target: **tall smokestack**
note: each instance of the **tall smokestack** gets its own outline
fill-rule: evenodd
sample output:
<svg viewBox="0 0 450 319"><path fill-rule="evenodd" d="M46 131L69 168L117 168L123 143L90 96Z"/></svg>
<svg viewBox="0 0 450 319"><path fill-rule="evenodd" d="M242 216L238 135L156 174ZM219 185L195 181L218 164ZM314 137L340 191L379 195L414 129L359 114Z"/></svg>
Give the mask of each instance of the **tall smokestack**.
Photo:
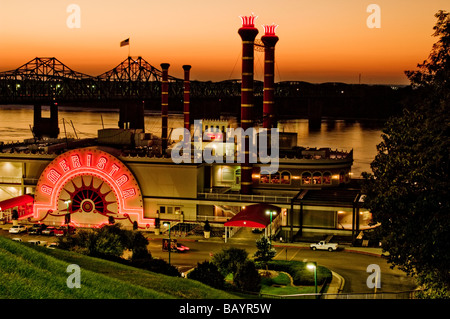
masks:
<svg viewBox="0 0 450 319"><path fill-rule="evenodd" d="M238 30L238 34L241 36L242 42L242 73L241 96L241 126L243 130L253 126L253 116L252 112L253 108L253 93L254 71L254 41L258 31L254 26L254 21L256 17L252 14L251 16L241 16L242 22L242 27ZM241 194L252 194L252 166L249 160L249 137L245 136L244 150L245 154L244 161L241 165Z"/></svg>
<svg viewBox="0 0 450 319"><path fill-rule="evenodd" d="M161 63L162 72L162 76L161 97L161 106L162 128L161 138L162 142L162 154L165 155L167 149L168 143L168 85L169 87L168 78L168 69L171 65L167 63Z"/></svg>
<svg viewBox="0 0 450 319"><path fill-rule="evenodd" d="M272 25L264 25L265 35L260 38L264 44L264 50L265 54L264 63L264 84L263 107L263 128L270 129L277 126L274 116L274 84L275 46L279 39L275 34L275 30L278 26L274 24Z"/></svg>
<svg viewBox="0 0 450 319"><path fill-rule="evenodd" d="M190 73L191 65L183 65L184 75L184 93L183 91L184 97L184 126L189 132L190 128Z"/></svg>

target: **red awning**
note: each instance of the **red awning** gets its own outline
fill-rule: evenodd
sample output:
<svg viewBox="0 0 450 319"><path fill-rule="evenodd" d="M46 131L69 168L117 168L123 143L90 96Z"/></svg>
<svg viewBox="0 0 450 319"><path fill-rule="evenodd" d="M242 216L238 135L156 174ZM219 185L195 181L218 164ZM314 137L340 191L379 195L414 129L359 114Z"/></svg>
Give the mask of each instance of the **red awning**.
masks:
<svg viewBox="0 0 450 319"><path fill-rule="evenodd" d="M4 210L16 207L17 206L25 205L29 203L33 203L34 199L34 197L30 195L25 194L17 197L5 200L0 202L0 210Z"/></svg>
<svg viewBox="0 0 450 319"><path fill-rule="evenodd" d="M224 224L225 226L240 227L264 228L270 224L270 215L265 212L269 211L276 212L277 215L281 212L280 208L276 206L267 204L257 204L253 205L247 206L242 211L237 214ZM274 219L276 215L274 213L273 218Z"/></svg>

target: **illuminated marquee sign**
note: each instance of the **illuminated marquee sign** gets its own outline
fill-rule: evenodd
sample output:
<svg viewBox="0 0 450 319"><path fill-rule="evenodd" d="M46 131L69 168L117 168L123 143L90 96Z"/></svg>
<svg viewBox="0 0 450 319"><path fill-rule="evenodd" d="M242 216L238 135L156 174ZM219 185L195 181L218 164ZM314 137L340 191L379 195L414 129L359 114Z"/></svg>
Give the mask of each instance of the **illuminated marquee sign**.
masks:
<svg viewBox="0 0 450 319"><path fill-rule="evenodd" d="M144 218L142 197L139 186L133 175L122 162L110 154L95 148L83 148L69 151L56 157L45 169L41 175L36 188L34 210L34 218L41 220L48 218L51 220L60 219L70 212L72 216L71 220L80 224L97 225L101 223L105 223L110 215L116 219L125 219L132 223L136 221L141 228L147 228L154 225L154 220ZM70 201L70 208L66 205Z"/></svg>

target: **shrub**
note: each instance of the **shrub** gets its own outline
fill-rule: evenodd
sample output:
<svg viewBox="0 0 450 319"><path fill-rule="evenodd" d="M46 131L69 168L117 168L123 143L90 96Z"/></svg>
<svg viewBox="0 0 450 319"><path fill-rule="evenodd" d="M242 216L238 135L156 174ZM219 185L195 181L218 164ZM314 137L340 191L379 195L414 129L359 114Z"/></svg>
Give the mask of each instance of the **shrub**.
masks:
<svg viewBox="0 0 450 319"><path fill-rule="evenodd" d="M210 286L214 288L222 289L224 288L225 278L222 274L218 269L216 265L210 262L206 261L198 263L196 268L188 274L187 278L191 279L196 280Z"/></svg>
<svg viewBox="0 0 450 319"><path fill-rule="evenodd" d="M120 224L114 224L112 225L106 225L100 229L88 230L80 230L75 234L71 236L66 236L60 237L59 242L60 248L117 262L148 270L154 272L165 274L171 276L180 276L178 269L163 260L153 259L147 248L148 241L143 234L137 231L126 230L121 228ZM132 249L132 256L131 261L127 261L121 258L125 249Z"/></svg>
<svg viewBox="0 0 450 319"><path fill-rule="evenodd" d="M238 265L237 270L234 276L233 280L236 287L244 291L254 292L258 292L261 288L261 277L258 272L254 263L250 260L246 260L246 261Z"/></svg>
<svg viewBox="0 0 450 319"><path fill-rule="evenodd" d="M224 249L220 252L214 255L211 262L216 265L219 271L225 276L230 273L235 274L239 265L247 260L248 253L243 249L231 247Z"/></svg>
<svg viewBox="0 0 450 319"><path fill-rule="evenodd" d="M149 257L146 258L136 259L131 262L131 265L135 267L148 270L154 272L164 274L170 276L180 277L181 276L177 268L174 266L161 259L157 259Z"/></svg>

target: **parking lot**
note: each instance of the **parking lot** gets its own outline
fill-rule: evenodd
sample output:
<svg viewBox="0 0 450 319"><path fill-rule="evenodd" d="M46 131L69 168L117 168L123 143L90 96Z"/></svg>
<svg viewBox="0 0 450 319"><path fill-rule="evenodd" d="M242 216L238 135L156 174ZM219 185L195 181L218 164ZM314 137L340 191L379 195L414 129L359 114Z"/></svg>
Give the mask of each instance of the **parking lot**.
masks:
<svg viewBox="0 0 450 319"><path fill-rule="evenodd" d="M27 232L17 233L10 233L9 230L12 226L11 224L6 224L4 225L0 225L0 235L11 239L16 239L23 242L29 242L34 243L39 240L40 244L40 245L47 246L58 241L58 237L54 235L29 234L27 230ZM32 224L28 225L26 225L27 228L31 228Z"/></svg>

